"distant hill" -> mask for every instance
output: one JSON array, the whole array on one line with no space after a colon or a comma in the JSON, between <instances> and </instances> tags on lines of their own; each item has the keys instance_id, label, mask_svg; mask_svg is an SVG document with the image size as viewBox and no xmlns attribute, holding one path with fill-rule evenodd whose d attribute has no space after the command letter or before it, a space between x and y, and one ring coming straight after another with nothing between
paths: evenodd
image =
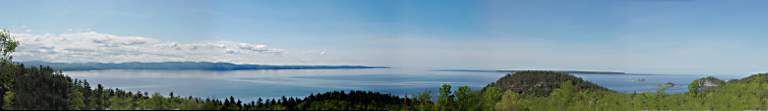
<instances>
[{"instance_id":1,"label":"distant hill","mask_svg":"<svg viewBox=\"0 0 768 111\"><path fill-rule=\"evenodd\" d=\"M728 82L739 83L749 83L753 82L762 83L768 83L768 73L760 73L756 74L740 79L732 80Z\"/></svg>"},{"instance_id":2,"label":"distant hill","mask_svg":"<svg viewBox=\"0 0 768 111\"><path fill-rule=\"evenodd\" d=\"M575 70L493 70L475 69L437 69L432 71L440 71L459 72L515 72L534 71L544 71L561 72L566 73L585 74L627 74L626 72L608 71L595 71Z\"/></svg>"},{"instance_id":3,"label":"distant hill","mask_svg":"<svg viewBox=\"0 0 768 111\"><path fill-rule=\"evenodd\" d=\"M547 71L560 72L569 73L586 74L628 74L624 72L608 71L590 71L572 70L497 70L495 71L502 72L515 72L532 71Z\"/></svg>"},{"instance_id":4,"label":"distant hill","mask_svg":"<svg viewBox=\"0 0 768 111\"><path fill-rule=\"evenodd\" d=\"M149 70L285 70L308 69L357 69L380 68L388 68L390 67L371 66L349 65L270 65L248 64L239 64L215 62L159 62L147 63L139 62L117 63L55 63L35 61L31 61L27 62L20 62L28 66L49 66L59 70L69 71L84 70L106 70L110 69Z\"/></svg>"},{"instance_id":5,"label":"distant hill","mask_svg":"<svg viewBox=\"0 0 768 111\"><path fill-rule=\"evenodd\" d=\"M612 91L608 89L593 83L574 76L564 72L550 71L519 71L517 72L513 72L501 78L494 83L493 83L488 86L493 86L503 91L510 90L522 93L523 94L528 94L538 96L546 96L550 94L553 90L559 88L562 83L566 81L571 81L576 88L580 90L593 90Z\"/></svg>"}]
</instances>

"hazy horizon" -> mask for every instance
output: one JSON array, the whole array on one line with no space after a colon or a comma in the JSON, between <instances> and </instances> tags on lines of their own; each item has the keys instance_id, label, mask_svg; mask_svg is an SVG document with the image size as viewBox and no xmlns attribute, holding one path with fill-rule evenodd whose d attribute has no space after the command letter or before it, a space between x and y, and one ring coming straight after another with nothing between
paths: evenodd
<instances>
[{"instance_id":1,"label":"hazy horizon","mask_svg":"<svg viewBox=\"0 0 768 111\"><path fill-rule=\"evenodd\" d=\"M147 62L170 61L200 61L257 64L278 64L299 65L310 64L383 66L407 68L454 69L566 69L620 71L642 73L723 74L742 74L766 71L768 49L761 44L768 39L761 29L767 25L768 13L763 13L765 1L663 0L635 0L590 2L546 1L515 1L493 0L472 1L456 0L388 0L384 1L340 0L307 1L251 0L208 1L198 0L165 0L161 1L121 0L100 1L95 0L60 1L50 0L8 0L8 6L4 6L4 17L0 18L0 28L9 29L21 44L13 58L18 61L77 62Z\"/></svg>"}]
</instances>

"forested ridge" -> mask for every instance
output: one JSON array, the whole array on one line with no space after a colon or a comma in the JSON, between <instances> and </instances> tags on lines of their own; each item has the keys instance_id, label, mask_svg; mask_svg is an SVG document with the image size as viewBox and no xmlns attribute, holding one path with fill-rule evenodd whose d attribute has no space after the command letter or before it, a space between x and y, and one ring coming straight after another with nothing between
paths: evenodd
<instances>
[{"instance_id":1,"label":"forested ridge","mask_svg":"<svg viewBox=\"0 0 768 111\"><path fill-rule=\"evenodd\" d=\"M636 110L768 110L768 74L756 74L742 79L725 81L712 77L707 77L692 81L688 88L690 92L675 94L666 94L663 86L657 92L633 93L619 93L563 72L541 71L523 71L511 73L479 90L474 90L465 85L455 89L450 85L442 85L435 101L429 91L406 96L400 96L368 91L336 91L313 94L303 98L289 97L284 97L273 99L259 99L255 101L241 101L233 97L222 99L177 96L172 93L164 96L158 93L124 91L126 90L107 88L99 84L93 85L84 80L79 80L63 75L61 71L47 66L27 66L12 61L12 53L18 44L6 31L0 31L0 106L0 110L40 110L44 109L57 110L158 110L167 109L190 110L394 110L437 111L578 111L604 110L611 111Z\"/></svg>"},{"instance_id":2,"label":"forested ridge","mask_svg":"<svg viewBox=\"0 0 768 111\"><path fill-rule=\"evenodd\" d=\"M573 83L574 87L580 90L591 90L610 91L609 89L605 88L593 83L589 82L577 77L572 76L565 72L547 71L522 71L513 74L509 74L501 78L494 83L491 83L490 86L494 86L500 90L510 90L519 93L538 96L546 96L550 94L553 90L559 88L563 82L569 81Z\"/></svg>"}]
</instances>

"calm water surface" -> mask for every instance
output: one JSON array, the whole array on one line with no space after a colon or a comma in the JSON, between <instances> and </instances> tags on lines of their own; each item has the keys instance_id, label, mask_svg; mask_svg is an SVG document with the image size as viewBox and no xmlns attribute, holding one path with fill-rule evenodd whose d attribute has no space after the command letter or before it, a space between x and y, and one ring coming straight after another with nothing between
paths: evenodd
<instances>
[{"instance_id":1,"label":"calm water surface","mask_svg":"<svg viewBox=\"0 0 768 111\"><path fill-rule=\"evenodd\" d=\"M172 91L176 95L221 98L232 96L248 101L260 98L271 98L285 96L291 96L302 97L314 93L338 90L365 90L383 92L403 96L425 91L436 93L440 84L451 84L457 86L467 85L474 89L478 89L507 74L502 72L460 72L400 69L391 68L393 69L366 69L344 70L252 70L230 71L171 71L149 70L109 70L87 71L70 71L64 73L79 79L85 79L94 84L98 83L107 87L124 89L129 91L156 92L166 95ZM668 92L675 93L686 92L688 83L695 79L707 76L708 75L669 75L647 74L611 75L585 74L574 74L580 77L611 89L629 93L634 92L655 91L659 85L668 82L676 83L675 87L669 89ZM711 75L725 80L740 78L748 75ZM636 80L645 79L643 83Z\"/></svg>"}]
</instances>

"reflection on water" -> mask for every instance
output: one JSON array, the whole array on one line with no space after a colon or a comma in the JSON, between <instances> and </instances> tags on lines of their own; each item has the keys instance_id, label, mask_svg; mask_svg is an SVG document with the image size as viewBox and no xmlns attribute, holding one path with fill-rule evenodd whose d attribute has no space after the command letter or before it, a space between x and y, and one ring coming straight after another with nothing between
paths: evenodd
<instances>
[{"instance_id":1,"label":"reflection on water","mask_svg":"<svg viewBox=\"0 0 768 111\"><path fill-rule=\"evenodd\" d=\"M376 91L400 95L413 94L423 91L430 91L436 94L440 84L465 85L478 89L506 74L501 72L461 72L418 70L392 69L356 69L352 70L252 70L230 71L172 71L150 70L110 70L88 71L72 71L64 73L76 78L89 80L91 84L98 83L108 87L124 89L131 91L158 92L165 94L172 92L177 95L222 98L233 96L246 100L254 100L259 97L266 98L285 96L296 96L301 97L314 93L338 90L365 90ZM677 86L667 90L673 93L685 92L690 81L705 76L703 75L608 75L586 74L575 74L578 76L614 90L631 93L632 92L655 91L661 83L674 82ZM739 78L743 76L715 76L724 79L731 79ZM643 82L634 81L639 79L647 79Z\"/></svg>"}]
</instances>

